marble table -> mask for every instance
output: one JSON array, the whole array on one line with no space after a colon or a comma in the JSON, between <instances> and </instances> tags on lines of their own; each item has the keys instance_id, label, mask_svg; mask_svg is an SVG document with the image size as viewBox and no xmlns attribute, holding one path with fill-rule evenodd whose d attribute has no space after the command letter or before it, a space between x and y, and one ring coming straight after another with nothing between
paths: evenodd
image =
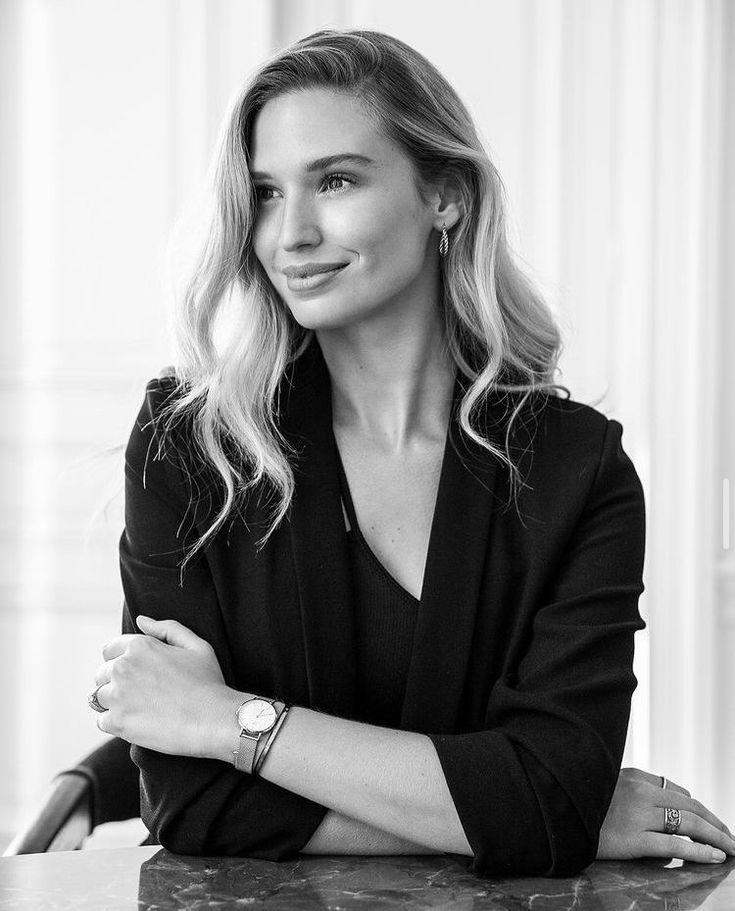
<instances>
[{"instance_id":1,"label":"marble table","mask_svg":"<svg viewBox=\"0 0 735 911\"><path fill-rule=\"evenodd\" d=\"M395 857L305 857L280 863L243 858L200 858L175 855L155 846L29 855L0 859L0 909L91 911L166 911L170 909L242 909L260 906L275 909L365 909L378 908L496 909L506 911L557 911L561 909L613 911L684 911L692 908L735 910L735 857L720 865L701 865L662 861L596 862L581 875L570 879L516 878L478 878L467 872L461 858L451 856Z\"/></svg>"}]
</instances>

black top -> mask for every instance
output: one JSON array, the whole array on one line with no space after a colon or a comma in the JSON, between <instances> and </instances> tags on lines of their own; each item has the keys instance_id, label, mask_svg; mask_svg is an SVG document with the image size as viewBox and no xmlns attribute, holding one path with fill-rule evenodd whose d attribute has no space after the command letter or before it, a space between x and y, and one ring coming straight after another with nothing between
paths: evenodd
<instances>
[{"instance_id":1,"label":"black top","mask_svg":"<svg viewBox=\"0 0 735 911\"><path fill-rule=\"evenodd\" d=\"M400 727L401 713L412 648L413 636L420 602L392 576L378 559L366 541L360 529L341 457L337 449L337 460L342 497L351 527L347 533L352 571L357 655L357 679L356 708L360 717L378 725Z\"/></svg>"},{"instance_id":2,"label":"black top","mask_svg":"<svg viewBox=\"0 0 735 911\"><path fill-rule=\"evenodd\" d=\"M635 680L632 668L634 632L644 627L639 614L645 539L644 489L622 443L622 424L581 403L540 394L525 403L491 390L474 422L502 453L507 445L524 482L513 499L507 465L463 433L456 417L464 379L458 375L441 471L410 661L401 707L400 729L424 734L433 745L472 851L472 873L571 875L594 860L601 827L618 778ZM294 498L289 513L261 547L272 517L272 500L252 495L180 577L183 550L210 526L223 498L221 487L210 485L193 448L190 420L175 426L161 450L161 409L178 390L172 377L151 381L126 450L125 528L119 548L125 601L122 631L134 634L137 615L176 619L212 645L228 686L341 717L356 718L357 654L353 580L340 493L329 374L316 339L290 368L279 392L278 427L296 454ZM296 857L323 820L327 807L217 760L167 755L133 745L130 753L141 772L141 817L162 846L178 854L243 855L276 860ZM522 409L506 440L507 421L517 405Z\"/></svg>"}]
</instances>

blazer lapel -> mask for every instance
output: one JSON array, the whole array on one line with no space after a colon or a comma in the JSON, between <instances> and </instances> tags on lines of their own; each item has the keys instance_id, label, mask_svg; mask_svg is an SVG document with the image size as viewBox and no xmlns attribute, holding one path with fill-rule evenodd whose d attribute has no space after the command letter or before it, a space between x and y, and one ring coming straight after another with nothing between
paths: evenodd
<instances>
[{"instance_id":1,"label":"blazer lapel","mask_svg":"<svg viewBox=\"0 0 735 911\"><path fill-rule=\"evenodd\" d=\"M496 477L495 458L463 433L455 417L463 390L459 376L455 384L454 403L431 530L420 606L407 682L401 722L402 728L430 733L450 733L455 731L461 714L461 706L487 552Z\"/></svg>"},{"instance_id":2,"label":"blazer lapel","mask_svg":"<svg viewBox=\"0 0 735 911\"><path fill-rule=\"evenodd\" d=\"M312 708L345 717L354 717L356 701L356 638L354 625L352 581L347 540L341 504L335 444L332 425L331 384L318 344L315 339L297 362L281 429L288 440L301 453L296 466L296 491L291 505L290 530L301 612L309 695Z\"/></svg>"}]
</instances>

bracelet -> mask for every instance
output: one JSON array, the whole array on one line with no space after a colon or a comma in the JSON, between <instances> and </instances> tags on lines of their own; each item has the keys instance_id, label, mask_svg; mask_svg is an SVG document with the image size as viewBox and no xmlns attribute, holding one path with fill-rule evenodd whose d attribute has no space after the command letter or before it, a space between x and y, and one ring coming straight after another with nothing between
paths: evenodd
<instances>
[{"instance_id":1,"label":"bracelet","mask_svg":"<svg viewBox=\"0 0 735 911\"><path fill-rule=\"evenodd\" d=\"M263 749L260 755L254 765L252 772L253 775L258 775L263 764L265 758L289 710L289 706L285 707L271 731Z\"/></svg>"}]
</instances>

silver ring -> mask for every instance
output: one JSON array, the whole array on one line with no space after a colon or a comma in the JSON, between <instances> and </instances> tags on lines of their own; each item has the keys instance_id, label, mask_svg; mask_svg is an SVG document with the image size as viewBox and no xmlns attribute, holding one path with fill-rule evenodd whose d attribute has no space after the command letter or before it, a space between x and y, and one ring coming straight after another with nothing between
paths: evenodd
<instances>
[{"instance_id":1,"label":"silver ring","mask_svg":"<svg viewBox=\"0 0 735 911\"><path fill-rule=\"evenodd\" d=\"M91 708L98 713L103 713L109 710L101 704L98 699L98 694L99 690L104 683L95 689L88 697L88 703Z\"/></svg>"},{"instance_id":2,"label":"silver ring","mask_svg":"<svg viewBox=\"0 0 735 911\"><path fill-rule=\"evenodd\" d=\"M668 782L666 777L661 775L662 779L662 783L661 787L662 789L666 789Z\"/></svg>"},{"instance_id":3,"label":"silver ring","mask_svg":"<svg viewBox=\"0 0 735 911\"><path fill-rule=\"evenodd\" d=\"M665 814L664 829L665 834L675 835L679 828L681 821L681 812L677 809L668 807L663 809Z\"/></svg>"}]
</instances>

